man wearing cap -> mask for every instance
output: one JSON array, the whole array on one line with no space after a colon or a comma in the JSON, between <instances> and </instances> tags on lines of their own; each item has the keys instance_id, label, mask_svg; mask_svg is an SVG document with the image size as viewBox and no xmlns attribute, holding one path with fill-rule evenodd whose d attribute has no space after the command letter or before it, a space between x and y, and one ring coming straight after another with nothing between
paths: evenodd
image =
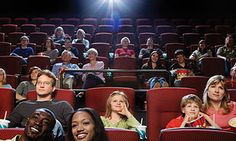
<instances>
[{"instance_id":1,"label":"man wearing cap","mask_svg":"<svg viewBox=\"0 0 236 141\"><path fill-rule=\"evenodd\" d=\"M29 42L29 38L26 36L22 36L20 39L20 46L16 48L11 52L10 56L21 56L22 58L22 60L23 64L27 64L27 59L30 55L34 55L35 54L32 48L33 47L28 47Z\"/></svg>"}]
</instances>

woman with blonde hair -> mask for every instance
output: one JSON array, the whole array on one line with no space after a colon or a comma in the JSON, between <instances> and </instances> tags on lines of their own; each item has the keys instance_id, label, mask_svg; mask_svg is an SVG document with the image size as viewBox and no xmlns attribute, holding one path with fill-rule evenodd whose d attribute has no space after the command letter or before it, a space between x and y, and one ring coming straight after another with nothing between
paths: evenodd
<instances>
[{"instance_id":1,"label":"woman with blonde hair","mask_svg":"<svg viewBox=\"0 0 236 141\"><path fill-rule=\"evenodd\" d=\"M9 84L7 84L6 79L7 75L6 77L6 73L4 69L2 68L0 68L0 88L11 88L13 87Z\"/></svg>"},{"instance_id":2,"label":"woman with blonde hair","mask_svg":"<svg viewBox=\"0 0 236 141\"><path fill-rule=\"evenodd\" d=\"M105 127L122 128L126 129L135 130L137 126L141 125L140 124L131 113L129 109L129 104L127 95L123 92L119 91L115 91L108 97L106 105L106 112L104 116L101 116L101 118Z\"/></svg>"},{"instance_id":3,"label":"woman with blonde hair","mask_svg":"<svg viewBox=\"0 0 236 141\"><path fill-rule=\"evenodd\" d=\"M220 75L217 75L210 77L206 85L203 95L203 108L204 112L208 114L213 120L216 124L217 124L224 130L233 130L228 123L230 119L235 118L236 112L236 102L230 100L230 96L228 92L225 84L225 80L224 76Z\"/></svg>"}]
</instances>

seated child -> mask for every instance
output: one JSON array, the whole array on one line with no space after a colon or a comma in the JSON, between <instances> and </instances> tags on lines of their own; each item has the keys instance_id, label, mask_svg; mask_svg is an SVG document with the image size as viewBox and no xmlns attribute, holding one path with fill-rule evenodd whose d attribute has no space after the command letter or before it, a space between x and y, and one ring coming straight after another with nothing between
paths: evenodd
<instances>
[{"instance_id":1,"label":"seated child","mask_svg":"<svg viewBox=\"0 0 236 141\"><path fill-rule=\"evenodd\" d=\"M183 97L182 98L180 106L181 106L182 115L174 119L170 120L166 127L167 128L187 127L193 127L204 128L211 127L220 128L209 116L201 112L200 111L202 107L202 103L201 99L197 96L193 94L190 94Z\"/></svg>"}]
</instances>

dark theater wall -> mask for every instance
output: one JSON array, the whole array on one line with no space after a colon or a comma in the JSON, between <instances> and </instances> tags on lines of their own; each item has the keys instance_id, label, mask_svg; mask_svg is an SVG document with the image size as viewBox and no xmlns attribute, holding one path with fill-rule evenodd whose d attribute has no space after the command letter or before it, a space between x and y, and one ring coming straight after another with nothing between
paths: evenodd
<instances>
[{"instance_id":1,"label":"dark theater wall","mask_svg":"<svg viewBox=\"0 0 236 141\"><path fill-rule=\"evenodd\" d=\"M124 9L114 8L115 10L114 14L121 16L131 16L136 17L140 16L147 17L232 17L236 15L236 10L233 0L119 0L123 1L128 8ZM96 10L94 7L99 7L99 0L37 0L38 1L30 0L5 0L0 9L0 16L28 17L45 16L55 16L53 17L60 16L66 17L79 16L103 16L107 15L106 8L108 7L105 5L101 6L101 8Z\"/></svg>"}]
</instances>

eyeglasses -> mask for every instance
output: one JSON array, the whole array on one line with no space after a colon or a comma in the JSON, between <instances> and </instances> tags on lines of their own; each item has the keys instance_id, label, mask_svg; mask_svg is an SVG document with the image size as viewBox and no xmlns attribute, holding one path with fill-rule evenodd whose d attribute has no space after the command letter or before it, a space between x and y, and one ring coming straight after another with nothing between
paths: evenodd
<instances>
[{"instance_id":1,"label":"eyeglasses","mask_svg":"<svg viewBox=\"0 0 236 141\"><path fill-rule=\"evenodd\" d=\"M38 80L37 85L46 85L48 86L52 83L47 81L41 82L43 81L39 81Z\"/></svg>"}]
</instances>

